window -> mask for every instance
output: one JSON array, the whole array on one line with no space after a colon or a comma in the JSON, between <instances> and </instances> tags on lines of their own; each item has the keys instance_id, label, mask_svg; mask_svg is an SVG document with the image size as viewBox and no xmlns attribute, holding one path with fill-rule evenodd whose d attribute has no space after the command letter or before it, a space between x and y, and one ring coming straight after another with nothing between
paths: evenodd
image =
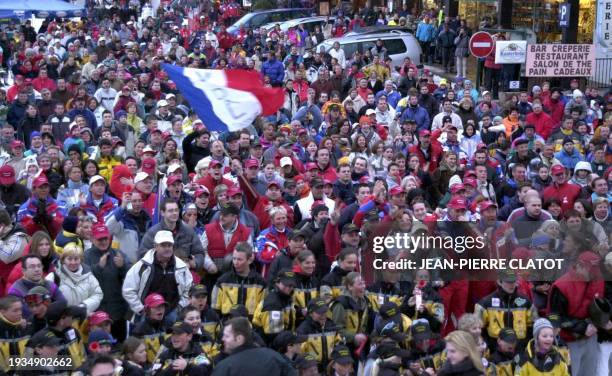
<instances>
[{"instance_id":1,"label":"window","mask_svg":"<svg viewBox=\"0 0 612 376\"><path fill-rule=\"evenodd\" d=\"M352 42L350 43L342 44L341 47L344 50L345 56L348 59L352 57L354 53L358 50L359 46L359 42Z\"/></svg>"},{"instance_id":2,"label":"window","mask_svg":"<svg viewBox=\"0 0 612 376\"><path fill-rule=\"evenodd\" d=\"M264 13L265 14L257 14L252 17L247 21L245 26L252 28L256 28L266 23L270 22L272 21L268 21L268 14Z\"/></svg>"},{"instance_id":3,"label":"window","mask_svg":"<svg viewBox=\"0 0 612 376\"><path fill-rule=\"evenodd\" d=\"M287 14L287 19L292 19L299 18L308 17L311 15L309 11L307 10L294 10L290 12L285 13Z\"/></svg>"},{"instance_id":4,"label":"window","mask_svg":"<svg viewBox=\"0 0 612 376\"><path fill-rule=\"evenodd\" d=\"M396 39L387 39L382 42L387 50L387 54L390 55L402 54L406 52L407 50L404 41L400 38Z\"/></svg>"}]
</instances>

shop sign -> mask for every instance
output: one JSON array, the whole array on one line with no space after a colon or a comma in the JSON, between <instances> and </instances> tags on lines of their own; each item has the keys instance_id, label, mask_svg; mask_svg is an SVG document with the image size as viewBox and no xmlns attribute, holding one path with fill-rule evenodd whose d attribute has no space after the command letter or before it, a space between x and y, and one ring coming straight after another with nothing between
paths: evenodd
<instances>
[{"instance_id":1,"label":"shop sign","mask_svg":"<svg viewBox=\"0 0 612 376\"><path fill-rule=\"evenodd\" d=\"M595 46L590 44L529 44L527 50L525 71L527 77L589 77L594 74L595 66Z\"/></svg>"},{"instance_id":2,"label":"shop sign","mask_svg":"<svg viewBox=\"0 0 612 376\"><path fill-rule=\"evenodd\" d=\"M597 20L595 28L594 42L597 48L597 58L612 58L612 0L598 0L597 5Z\"/></svg>"},{"instance_id":3,"label":"shop sign","mask_svg":"<svg viewBox=\"0 0 612 376\"><path fill-rule=\"evenodd\" d=\"M524 63L526 58L526 54L527 42L514 40L510 41L501 41L496 41L495 60L495 64L520 64Z\"/></svg>"},{"instance_id":4,"label":"shop sign","mask_svg":"<svg viewBox=\"0 0 612 376\"><path fill-rule=\"evenodd\" d=\"M571 6L571 4L567 3L561 3L559 6L559 23L560 27L568 27L569 25L569 18Z\"/></svg>"}]
</instances>

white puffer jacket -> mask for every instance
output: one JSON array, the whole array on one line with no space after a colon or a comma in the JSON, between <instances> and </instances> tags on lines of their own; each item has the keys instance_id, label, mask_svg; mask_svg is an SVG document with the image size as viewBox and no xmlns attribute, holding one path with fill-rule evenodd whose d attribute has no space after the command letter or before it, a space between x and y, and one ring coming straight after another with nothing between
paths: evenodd
<instances>
[{"instance_id":1,"label":"white puffer jacket","mask_svg":"<svg viewBox=\"0 0 612 376\"><path fill-rule=\"evenodd\" d=\"M87 265L81 265L76 272L71 272L62 264L56 271L47 275L46 279L55 283L59 278L59 288L66 299L69 305L79 306L86 306L88 316L98 308L103 297L103 293L98 281L93 274Z\"/></svg>"}]
</instances>

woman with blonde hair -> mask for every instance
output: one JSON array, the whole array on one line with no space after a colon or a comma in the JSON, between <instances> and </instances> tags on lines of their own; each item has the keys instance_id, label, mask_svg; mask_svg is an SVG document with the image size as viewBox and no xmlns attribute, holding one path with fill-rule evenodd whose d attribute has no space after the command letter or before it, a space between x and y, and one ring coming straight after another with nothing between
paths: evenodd
<instances>
[{"instance_id":1,"label":"woman with blonde hair","mask_svg":"<svg viewBox=\"0 0 612 376\"><path fill-rule=\"evenodd\" d=\"M85 308L88 316L98 308L103 297L103 293L98 281L93 274L91 270L87 265L83 264L83 249L72 244L65 247L60 259L60 262L55 271L47 275L45 279L55 282L66 299L68 304Z\"/></svg>"},{"instance_id":2,"label":"woman with blonde hair","mask_svg":"<svg viewBox=\"0 0 612 376\"><path fill-rule=\"evenodd\" d=\"M478 345L472 334L461 330L450 332L445 339L446 343L446 351L447 359L440 370L438 371L437 376L485 376L484 368Z\"/></svg>"},{"instance_id":3,"label":"woman with blonde hair","mask_svg":"<svg viewBox=\"0 0 612 376\"><path fill-rule=\"evenodd\" d=\"M466 313L461 316L458 322L458 329L469 333L473 335L476 342L481 335L483 324L481 318L477 315L473 313Z\"/></svg>"}]
</instances>

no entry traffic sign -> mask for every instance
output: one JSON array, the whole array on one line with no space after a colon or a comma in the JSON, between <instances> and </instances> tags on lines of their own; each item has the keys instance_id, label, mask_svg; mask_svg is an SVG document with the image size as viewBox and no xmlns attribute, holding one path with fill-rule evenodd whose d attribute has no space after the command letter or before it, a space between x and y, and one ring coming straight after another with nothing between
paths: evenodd
<instances>
[{"instance_id":1,"label":"no entry traffic sign","mask_svg":"<svg viewBox=\"0 0 612 376\"><path fill-rule=\"evenodd\" d=\"M470 51L472 55L479 58L483 58L489 55L493 50L494 46L494 42L492 36L487 32L481 31L472 35L470 39L469 46Z\"/></svg>"}]
</instances>

